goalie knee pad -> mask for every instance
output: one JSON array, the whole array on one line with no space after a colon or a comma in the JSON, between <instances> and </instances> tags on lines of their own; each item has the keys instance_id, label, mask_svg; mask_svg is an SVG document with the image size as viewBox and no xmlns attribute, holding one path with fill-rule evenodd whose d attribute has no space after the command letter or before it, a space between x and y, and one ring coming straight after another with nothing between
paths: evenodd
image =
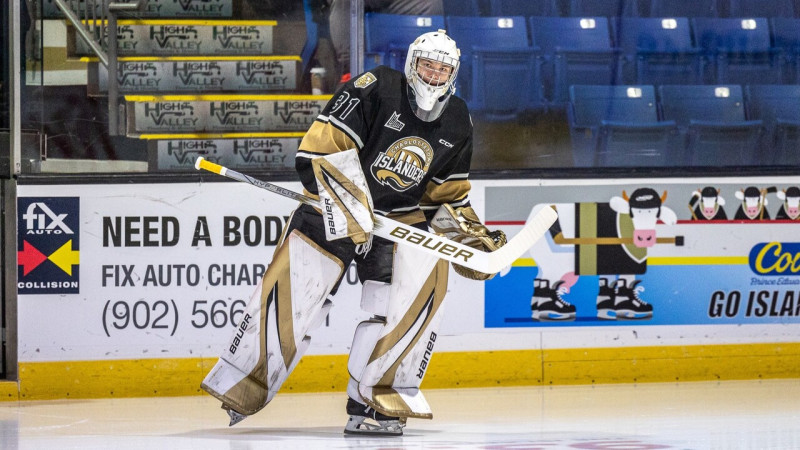
<instances>
[{"instance_id":1,"label":"goalie knee pad","mask_svg":"<svg viewBox=\"0 0 800 450\"><path fill-rule=\"evenodd\" d=\"M390 284L365 282L362 299L362 307L376 316L357 326L348 363L351 378L347 393L388 416L432 418L430 408L419 388L429 363L441 321L443 310L442 306L447 285L448 267L446 262L401 245L395 254L394 273Z\"/></svg>"},{"instance_id":2,"label":"goalie knee pad","mask_svg":"<svg viewBox=\"0 0 800 450\"><path fill-rule=\"evenodd\" d=\"M295 229L288 235L285 242L275 252L272 262L249 302L230 342L214 367L202 382L202 388L238 413L251 415L263 408L273 397L308 347L311 339L305 334L323 319L331 304L327 297L344 271L343 262L324 250Z\"/></svg>"}]
</instances>

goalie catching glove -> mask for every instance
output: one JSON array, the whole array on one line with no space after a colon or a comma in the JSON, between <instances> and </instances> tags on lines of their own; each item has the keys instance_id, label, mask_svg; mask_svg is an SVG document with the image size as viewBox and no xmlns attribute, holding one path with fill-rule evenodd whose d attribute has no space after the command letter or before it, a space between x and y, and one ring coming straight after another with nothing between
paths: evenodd
<instances>
[{"instance_id":1,"label":"goalie catching glove","mask_svg":"<svg viewBox=\"0 0 800 450\"><path fill-rule=\"evenodd\" d=\"M500 230L490 231L480 220L472 207L454 208L448 204L442 204L431 221L432 228L438 233L453 241L461 243L481 251L495 251L507 243L506 233ZM487 274L454 263L453 267L457 274L469 279L478 280L489 280L497 274Z\"/></svg>"}]
</instances>

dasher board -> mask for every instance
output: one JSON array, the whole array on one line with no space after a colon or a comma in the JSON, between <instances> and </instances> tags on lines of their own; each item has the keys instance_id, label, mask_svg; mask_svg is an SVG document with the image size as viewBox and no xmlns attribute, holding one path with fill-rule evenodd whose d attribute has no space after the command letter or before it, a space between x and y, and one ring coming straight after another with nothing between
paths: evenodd
<instances>
[{"instance_id":1,"label":"dasher board","mask_svg":"<svg viewBox=\"0 0 800 450\"><path fill-rule=\"evenodd\" d=\"M305 132L314 121L330 98L328 95L314 96L254 96L250 99L245 96L151 96L127 96L128 108L128 136L136 136L146 133L256 132L299 131Z\"/></svg>"},{"instance_id":2,"label":"dasher board","mask_svg":"<svg viewBox=\"0 0 800 450\"><path fill-rule=\"evenodd\" d=\"M239 55L271 55L274 50L273 32L277 22L271 21L199 20L119 20L117 38L118 46L118 56L190 56L203 55L207 56L220 55L234 56ZM77 36L73 27L68 27L68 51L71 56L95 56L85 41Z\"/></svg>"},{"instance_id":3,"label":"dasher board","mask_svg":"<svg viewBox=\"0 0 800 450\"><path fill-rule=\"evenodd\" d=\"M155 94L181 93L240 92L290 92L298 89L300 57L284 57L248 57L225 59L204 58L200 59L184 59L178 58L119 60L117 73L119 92L123 94L148 93ZM92 63L89 68L89 76L88 89L89 95L106 95L108 91L108 72L102 64Z\"/></svg>"},{"instance_id":4,"label":"dasher board","mask_svg":"<svg viewBox=\"0 0 800 450\"><path fill-rule=\"evenodd\" d=\"M272 169L293 169L295 157L301 137L270 138L212 139L176 139L149 141L148 150L151 169L159 171L195 171L195 161L199 156L216 163L237 170Z\"/></svg>"},{"instance_id":5,"label":"dasher board","mask_svg":"<svg viewBox=\"0 0 800 450\"><path fill-rule=\"evenodd\" d=\"M233 16L234 4L240 5L238 0L148 0L142 11L135 14L139 17L158 17L162 18L177 17L208 18L225 18ZM53 0L42 0L42 19L62 19L65 17ZM95 4L95 16L99 17L105 6L111 0L96 0L92 3L85 0L69 0L68 4L74 3L80 11L87 11L87 4Z\"/></svg>"}]
</instances>

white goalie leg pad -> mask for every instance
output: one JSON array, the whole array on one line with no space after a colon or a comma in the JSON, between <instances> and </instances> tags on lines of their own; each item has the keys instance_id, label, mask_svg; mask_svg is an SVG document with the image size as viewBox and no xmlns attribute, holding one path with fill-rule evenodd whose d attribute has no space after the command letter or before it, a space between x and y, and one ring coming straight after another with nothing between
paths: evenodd
<instances>
[{"instance_id":1,"label":"white goalie leg pad","mask_svg":"<svg viewBox=\"0 0 800 450\"><path fill-rule=\"evenodd\" d=\"M442 305L446 291L448 266L446 262L408 247L398 246L395 256L392 284L365 287L363 304L379 311L385 304L385 318L379 316L358 325L348 363L351 378L348 388L348 394L387 416L426 418L432 418L431 410L419 388L429 363L443 314Z\"/></svg>"},{"instance_id":2,"label":"white goalie leg pad","mask_svg":"<svg viewBox=\"0 0 800 450\"><path fill-rule=\"evenodd\" d=\"M297 231L293 231L276 251L270 266L250 300L230 342L214 367L202 382L202 388L222 401L224 405L241 414L251 415L263 408L274 396L309 346L310 338L305 334L323 318L330 308L330 301L326 299L344 269L344 264Z\"/></svg>"},{"instance_id":3,"label":"white goalie leg pad","mask_svg":"<svg viewBox=\"0 0 800 450\"><path fill-rule=\"evenodd\" d=\"M360 323L355 330L353 343L348 360L348 371L352 374L361 374L365 367L380 333L386 323L385 317L387 313L391 288L391 284L371 280L363 281L361 304L361 309L374 315L372 319ZM348 384L347 391L350 398L360 400L361 396L358 391L358 382L351 377Z\"/></svg>"},{"instance_id":4,"label":"white goalie leg pad","mask_svg":"<svg viewBox=\"0 0 800 450\"><path fill-rule=\"evenodd\" d=\"M326 237L328 241L349 237L357 244L363 244L368 240L375 221L372 198L355 149L312 159L312 165L320 198L319 202L325 222Z\"/></svg>"}]
</instances>

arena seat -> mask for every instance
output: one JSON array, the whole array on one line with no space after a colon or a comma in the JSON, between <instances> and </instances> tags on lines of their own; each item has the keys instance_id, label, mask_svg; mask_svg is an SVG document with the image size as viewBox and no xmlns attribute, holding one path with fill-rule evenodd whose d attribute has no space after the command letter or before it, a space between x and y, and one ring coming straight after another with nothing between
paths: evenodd
<instances>
[{"instance_id":1,"label":"arena seat","mask_svg":"<svg viewBox=\"0 0 800 450\"><path fill-rule=\"evenodd\" d=\"M623 64L621 68L622 83L633 84L702 84L702 62L700 52L693 44L690 26L688 18L642 18L622 17L615 21L614 38L621 51Z\"/></svg>"},{"instance_id":2,"label":"arena seat","mask_svg":"<svg viewBox=\"0 0 800 450\"><path fill-rule=\"evenodd\" d=\"M685 17L689 18L702 17L719 17L717 0L651 0L649 17Z\"/></svg>"},{"instance_id":3,"label":"arena seat","mask_svg":"<svg viewBox=\"0 0 800 450\"><path fill-rule=\"evenodd\" d=\"M485 14L484 13L481 0L443 0L443 10L445 16L451 15L456 16L472 16L477 17Z\"/></svg>"},{"instance_id":4,"label":"arena seat","mask_svg":"<svg viewBox=\"0 0 800 450\"><path fill-rule=\"evenodd\" d=\"M673 120L677 123L685 142L685 161L688 165L709 166L732 166L753 164L756 159L758 145L762 129L762 120L746 120L742 89L740 85L662 85L658 89L663 120Z\"/></svg>"},{"instance_id":5,"label":"arena seat","mask_svg":"<svg viewBox=\"0 0 800 450\"><path fill-rule=\"evenodd\" d=\"M765 132L762 141L760 162L764 164L785 165L800 165L800 85L750 85L745 87L745 102L748 118L762 120L764 124Z\"/></svg>"},{"instance_id":6,"label":"arena seat","mask_svg":"<svg viewBox=\"0 0 800 450\"><path fill-rule=\"evenodd\" d=\"M601 1L593 0L570 0L569 5L569 16L578 17L590 17L594 16L613 17L636 17L640 15L639 0L605 0Z\"/></svg>"},{"instance_id":7,"label":"arena seat","mask_svg":"<svg viewBox=\"0 0 800 450\"><path fill-rule=\"evenodd\" d=\"M496 17L479 17L447 16L446 21L449 33L456 41L462 53L461 66L457 82L462 96L466 99L471 110L485 115L490 119L504 120L514 118L521 112L536 106L540 97L537 88L539 84L533 48L529 44L525 20L522 16Z\"/></svg>"},{"instance_id":8,"label":"arena seat","mask_svg":"<svg viewBox=\"0 0 800 450\"><path fill-rule=\"evenodd\" d=\"M773 44L775 48L780 49L783 69L783 83L792 84L796 84L800 83L800 19L790 18L772 18L770 21Z\"/></svg>"},{"instance_id":9,"label":"arena seat","mask_svg":"<svg viewBox=\"0 0 800 450\"><path fill-rule=\"evenodd\" d=\"M775 17L793 18L795 15L795 8L793 0L729 0L728 15L731 17L766 17L770 18Z\"/></svg>"},{"instance_id":10,"label":"arena seat","mask_svg":"<svg viewBox=\"0 0 800 450\"><path fill-rule=\"evenodd\" d=\"M364 20L365 36L365 71L380 65L385 65L401 71L405 61L410 43L423 33L445 28L444 16L426 16L400 15L376 13L367 13Z\"/></svg>"},{"instance_id":11,"label":"arena seat","mask_svg":"<svg viewBox=\"0 0 800 450\"><path fill-rule=\"evenodd\" d=\"M535 16L561 16L561 10L558 0L488 0L489 14L493 16L522 16L526 17Z\"/></svg>"},{"instance_id":12,"label":"arena seat","mask_svg":"<svg viewBox=\"0 0 800 450\"><path fill-rule=\"evenodd\" d=\"M677 144L678 130L675 121L659 121L654 87L649 85L572 85L570 89L570 102L568 114L574 161L577 166L654 166L677 165L683 161L673 155Z\"/></svg>"},{"instance_id":13,"label":"arena seat","mask_svg":"<svg viewBox=\"0 0 800 450\"><path fill-rule=\"evenodd\" d=\"M696 18L691 20L695 44L701 49L709 65L706 82L713 84L780 84L783 76L780 51L771 46L769 25L766 18Z\"/></svg>"},{"instance_id":14,"label":"arena seat","mask_svg":"<svg viewBox=\"0 0 800 450\"><path fill-rule=\"evenodd\" d=\"M611 44L608 17L531 17L529 21L533 45L539 52L537 60L542 81L544 100L553 108L565 108L569 100L569 86L576 84L614 84L617 76L618 52Z\"/></svg>"}]
</instances>

